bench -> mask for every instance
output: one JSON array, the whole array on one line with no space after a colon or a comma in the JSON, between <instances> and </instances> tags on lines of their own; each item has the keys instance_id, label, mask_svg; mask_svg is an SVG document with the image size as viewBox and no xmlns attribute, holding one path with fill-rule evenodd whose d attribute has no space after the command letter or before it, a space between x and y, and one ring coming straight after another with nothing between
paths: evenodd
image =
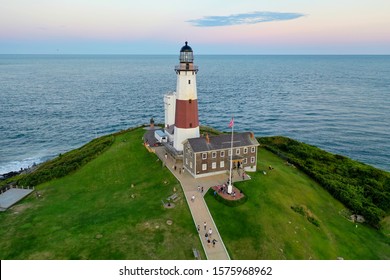
<instances>
[{"instance_id":1,"label":"bench","mask_svg":"<svg viewBox=\"0 0 390 280\"><path fill-rule=\"evenodd\" d=\"M193 250L193 253L196 260L200 260L201 259L199 251L195 248L191 249Z\"/></svg>"},{"instance_id":2,"label":"bench","mask_svg":"<svg viewBox=\"0 0 390 280\"><path fill-rule=\"evenodd\" d=\"M166 199L169 201L174 201L178 199L179 198L177 193L175 193Z\"/></svg>"}]
</instances>

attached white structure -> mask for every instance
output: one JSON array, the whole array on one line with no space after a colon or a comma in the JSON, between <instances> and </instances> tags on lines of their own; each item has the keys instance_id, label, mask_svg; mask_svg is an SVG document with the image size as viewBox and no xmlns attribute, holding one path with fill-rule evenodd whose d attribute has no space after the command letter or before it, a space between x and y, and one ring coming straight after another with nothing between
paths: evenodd
<instances>
[{"instance_id":1,"label":"attached white structure","mask_svg":"<svg viewBox=\"0 0 390 280\"><path fill-rule=\"evenodd\" d=\"M168 141L168 137L166 133L165 133L161 130L155 130L154 135L156 139L159 143L167 142Z\"/></svg>"}]
</instances>

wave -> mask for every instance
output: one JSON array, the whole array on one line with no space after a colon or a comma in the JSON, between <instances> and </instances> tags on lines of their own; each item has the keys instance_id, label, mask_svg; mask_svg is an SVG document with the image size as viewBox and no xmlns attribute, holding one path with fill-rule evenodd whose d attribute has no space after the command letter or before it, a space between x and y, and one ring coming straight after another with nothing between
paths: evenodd
<instances>
[{"instance_id":1,"label":"wave","mask_svg":"<svg viewBox=\"0 0 390 280\"><path fill-rule=\"evenodd\" d=\"M16 161L18 160L12 161L10 161L0 165L0 175L15 171L20 171L21 169L25 169L33 166L34 165L39 164L48 160L54 156L40 156L38 157L32 157L26 158L22 160Z\"/></svg>"}]
</instances>

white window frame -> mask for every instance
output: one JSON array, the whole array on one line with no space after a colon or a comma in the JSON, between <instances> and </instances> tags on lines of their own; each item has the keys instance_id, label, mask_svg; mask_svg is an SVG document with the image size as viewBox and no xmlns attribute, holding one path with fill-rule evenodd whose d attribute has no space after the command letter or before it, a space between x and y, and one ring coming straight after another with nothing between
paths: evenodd
<instances>
[{"instance_id":1,"label":"white window frame","mask_svg":"<svg viewBox=\"0 0 390 280\"><path fill-rule=\"evenodd\" d=\"M216 162L212 162L212 169L216 169L217 167L217 163Z\"/></svg>"},{"instance_id":2,"label":"white window frame","mask_svg":"<svg viewBox=\"0 0 390 280\"><path fill-rule=\"evenodd\" d=\"M248 153L248 147L244 147L243 153L246 154Z\"/></svg>"},{"instance_id":3,"label":"white window frame","mask_svg":"<svg viewBox=\"0 0 390 280\"><path fill-rule=\"evenodd\" d=\"M240 148L237 148L236 151L236 155L240 155Z\"/></svg>"},{"instance_id":4,"label":"white window frame","mask_svg":"<svg viewBox=\"0 0 390 280\"><path fill-rule=\"evenodd\" d=\"M212 152L212 158L216 158L217 156L217 152Z\"/></svg>"},{"instance_id":5,"label":"white window frame","mask_svg":"<svg viewBox=\"0 0 390 280\"><path fill-rule=\"evenodd\" d=\"M255 153L255 146L252 146L251 148L251 152L254 153Z\"/></svg>"},{"instance_id":6,"label":"white window frame","mask_svg":"<svg viewBox=\"0 0 390 280\"><path fill-rule=\"evenodd\" d=\"M220 168L224 168L225 167L224 163L226 162L224 161L220 161Z\"/></svg>"},{"instance_id":7,"label":"white window frame","mask_svg":"<svg viewBox=\"0 0 390 280\"><path fill-rule=\"evenodd\" d=\"M202 153L202 158L203 160L207 159L207 153Z\"/></svg>"},{"instance_id":8,"label":"white window frame","mask_svg":"<svg viewBox=\"0 0 390 280\"><path fill-rule=\"evenodd\" d=\"M207 169L207 163L203 163L205 164L202 164L202 171L206 171Z\"/></svg>"},{"instance_id":9,"label":"white window frame","mask_svg":"<svg viewBox=\"0 0 390 280\"><path fill-rule=\"evenodd\" d=\"M192 170L193 166L192 161L190 161L190 167Z\"/></svg>"},{"instance_id":10,"label":"white window frame","mask_svg":"<svg viewBox=\"0 0 390 280\"><path fill-rule=\"evenodd\" d=\"M251 163L255 163L255 157L253 155L251 158Z\"/></svg>"},{"instance_id":11,"label":"white window frame","mask_svg":"<svg viewBox=\"0 0 390 280\"><path fill-rule=\"evenodd\" d=\"M225 151L221 151L220 153L220 157L224 157L225 155Z\"/></svg>"},{"instance_id":12,"label":"white window frame","mask_svg":"<svg viewBox=\"0 0 390 280\"><path fill-rule=\"evenodd\" d=\"M247 158L244 158L243 160L243 164L247 164Z\"/></svg>"}]
</instances>

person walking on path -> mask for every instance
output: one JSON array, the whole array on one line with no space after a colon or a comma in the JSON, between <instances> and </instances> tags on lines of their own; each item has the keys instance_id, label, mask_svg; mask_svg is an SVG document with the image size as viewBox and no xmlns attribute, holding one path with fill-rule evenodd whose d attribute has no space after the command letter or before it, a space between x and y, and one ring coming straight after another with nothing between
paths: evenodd
<instances>
[{"instance_id":1,"label":"person walking on path","mask_svg":"<svg viewBox=\"0 0 390 280\"><path fill-rule=\"evenodd\" d=\"M208 229L207 228L207 224L208 223L204 222L204 230Z\"/></svg>"},{"instance_id":2,"label":"person walking on path","mask_svg":"<svg viewBox=\"0 0 390 280\"><path fill-rule=\"evenodd\" d=\"M200 225L197 225L197 231L200 232Z\"/></svg>"},{"instance_id":3,"label":"person walking on path","mask_svg":"<svg viewBox=\"0 0 390 280\"><path fill-rule=\"evenodd\" d=\"M210 228L208 232L208 234L211 238L212 233L212 229Z\"/></svg>"},{"instance_id":4,"label":"person walking on path","mask_svg":"<svg viewBox=\"0 0 390 280\"><path fill-rule=\"evenodd\" d=\"M218 240L214 239L212 241L213 247L215 247L215 245L217 241Z\"/></svg>"},{"instance_id":5,"label":"person walking on path","mask_svg":"<svg viewBox=\"0 0 390 280\"><path fill-rule=\"evenodd\" d=\"M195 200L195 195L192 195L191 200L193 203Z\"/></svg>"}]
</instances>

